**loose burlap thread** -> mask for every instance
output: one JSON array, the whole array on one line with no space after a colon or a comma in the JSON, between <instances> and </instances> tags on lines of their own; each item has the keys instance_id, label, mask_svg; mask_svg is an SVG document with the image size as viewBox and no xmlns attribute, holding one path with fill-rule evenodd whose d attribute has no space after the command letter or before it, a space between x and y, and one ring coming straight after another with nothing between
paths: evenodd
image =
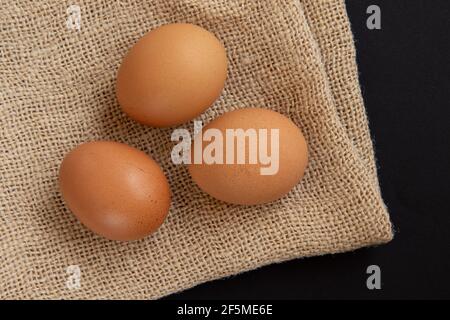
<instances>
[{"instance_id":1,"label":"loose burlap thread","mask_svg":"<svg viewBox=\"0 0 450 320\"><path fill-rule=\"evenodd\" d=\"M27 299L141 299L156 298L211 280L274 263L296 258L342 252L390 241L392 236L391 224L379 191L372 144L358 82L353 40L343 0L268 1L221 0L93 1L78 1L81 11L81 29L72 30L66 26L68 3L42 1L24 2L7 0L0 9L0 120L1 128L0 297ZM114 94L115 77L122 57L138 38L156 26L172 22L190 22L210 30L225 44L229 61L228 79L222 95L216 103L198 118L205 123L229 110L246 107L263 107L275 110L289 117L302 129L309 145L310 160L306 174L301 183L285 197L271 204L256 206L238 206L221 203L201 192L191 180L185 167L172 164L170 160L172 128L160 129L145 127L134 122L121 112ZM97 236L82 226L64 205L57 184L57 169L65 154L76 145L89 140L113 140L127 143L148 153L162 166L170 182L173 197L169 217L158 232L142 240L133 242L113 242ZM73 266L80 269L80 286L71 286ZM192 130L192 122L182 126Z\"/></svg>"}]
</instances>

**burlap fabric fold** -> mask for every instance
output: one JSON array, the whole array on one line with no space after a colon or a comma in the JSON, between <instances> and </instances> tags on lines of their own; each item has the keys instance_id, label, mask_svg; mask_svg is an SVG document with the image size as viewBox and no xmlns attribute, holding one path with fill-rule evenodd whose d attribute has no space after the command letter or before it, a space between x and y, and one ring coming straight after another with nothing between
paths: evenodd
<instances>
[{"instance_id":1,"label":"burlap fabric fold","mask_svg":"<svg viewBox=\"0 0 450 320\"><path fill-rule=\"evenodd\" d=\"M77 1L81 11L81 30L71 29L66 25L69 4L55 1L7 1L0 6L0 122L1 126L0 225L0 298L114 298L157 298L207 281L293 258L335 253L388 242L392 237L391 224L379 191L372 145L359 87L352 36L344 4L341 0L317 1L259 1L229 0ZM141 126L128 118L119 110L114 91L116 72L122 57L138 38L154 27L169 22L192 22L213 32L225 45L230 63L227 83L221 98L199 118L206 122L229 110L246 107L263 107L275 110L291 118L303 131L309 144L310 160L305 178L287 197L267 205L246 207L223 204L202 193L191 180L185 167L173 165L170 160L172 128L158 129ZM122 141L145 151L161 164L171 184L173 200L168 219L157 233L140 241L125 243L105 240L85 229L65 207L57 186L57 169L65 153L82 142L100 139ZM72 265L78 266L80 272L80 287L69 286ZM192 122L183 126L192 130Z\"/></svg>"}]
</instances>

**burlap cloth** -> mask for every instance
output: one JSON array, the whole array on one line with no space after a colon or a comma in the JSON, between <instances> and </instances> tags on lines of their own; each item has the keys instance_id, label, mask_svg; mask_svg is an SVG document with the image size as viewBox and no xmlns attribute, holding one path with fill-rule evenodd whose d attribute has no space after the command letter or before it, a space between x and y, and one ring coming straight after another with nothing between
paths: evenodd
<instances>
[{"instance_id":1,"label":"burlap cloth","mask_svg":"<svg viewBox=\"0 0 450 320\"><path fill-rule=\"evenodd\" d=\"M0 298L157 298L207 281L293 258L341 252L388 242L392 237L391 224L379 192L372 145L358 82L353 41L344 4L341 0L317 1L164 0L140 1L78 1L81 11L81 30L69 30L66 25L68 3L56 1L2 1L0 14L1 194L0 231ZM129 47L148 30L168 22L192 22L213 32L225 45L230 63L227 83L221 98L200 117L206 122L230 109L253 106L271 108L291 118L303 131L309 144L310 160L305 178L287 197L268 205L247 207L222 204L202 193L191 180L185 167L170 164L171 129L156 129L138 125L121 112L115 97L115 78L119 63ZM167 221L156 234L141 241L126 243L105 240L85 229L66 208L58 191L57 172L61 159L70 149L84 141L106 139L125 142L149 153L162 165L171 183L173 202ZM81 271L80 288L67 287L69 265L78 265ZM192 130L192 123L184 125Z\"/></svg>"}]
</instances>

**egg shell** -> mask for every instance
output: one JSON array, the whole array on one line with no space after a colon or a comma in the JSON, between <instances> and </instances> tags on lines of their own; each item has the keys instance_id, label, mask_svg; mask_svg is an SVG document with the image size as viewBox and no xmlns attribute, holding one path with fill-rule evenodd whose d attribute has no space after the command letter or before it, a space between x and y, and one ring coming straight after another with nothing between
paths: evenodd
<instances>
[{"instance_id":1,"label":"egg shell","mask_svg":"<svg viewBox=\"0 0 450 320\"><path fill-rule=\"evenodd\" d=\"M170 205L170 194L169 185L163 171L155 161L142 151L122 143L102 141L81 144L66 155L60 166L59 175L60 190L67 205L76 217L88 228L97 234L112 240L134 240L142 238L156 231L163 222L168 213Z\"/></svg>"},{"instance_id":2,"label":"egg shell","mask_svg":"<svg viewBox=\"0 0 450 320\"><path fill-rule=\"evenodd\" d=\"M225 138L227 129L268 129L279 129L279 152L278 171L272 175L261 175L261 168L267 166L258 159L258 163L250 164L248 160L249 150L247 145L245 151L247 162L239 165L236 161L232 164L226 163L220 164L216 163L210 164L205 163L199 164L191 163L188 167L189 173L196 184L205 192L215 198L232 204L253 205L271 202L281 198L300 182L307 166L308 158L307 144L301 131L290 119L279 113L267 109L255 108L245 108L226 113L215 119L203 128L203 132L211 128L218 129ZM191 147L191 161L194 162L195 140L203 139L197 134ZM223 146L224 160L226 157L226 144L224 141ZM211 142L202 141L203 149ZM236 158L237 143L235 143L234 154ZM269 155L271 151L270 143L268 143Z\"/></svg>"},{"instance_id":3,"label":"egg shell","mask_svg":"<svg viewBox=\"0 0 450 320\"><path fill-rule=\"evenodd\" d=\"M224 47L218 39L210 32L194 24L177 23L164 25L149 32L145 35L131 48L122 61L117 75L116 94L123 111L135 120L143 124L156 127L164 127L176 125L189 121L203 112L219 97L224 86L227 75L227 59Z\"/></svg>"}]
</instances>

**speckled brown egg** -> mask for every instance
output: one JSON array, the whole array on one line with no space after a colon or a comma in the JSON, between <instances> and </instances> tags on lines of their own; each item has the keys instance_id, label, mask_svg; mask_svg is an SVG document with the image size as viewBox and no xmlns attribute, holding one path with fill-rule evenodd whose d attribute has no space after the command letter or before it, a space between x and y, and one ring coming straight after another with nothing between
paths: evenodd
<instances>
[{"instance_id":1,"label":"speckled brown egg","mask_svg":"<svg viewBox=\"0 0 450 320\"><path fill-rule=\"evenodd\" d=\"M176 125L189 121L203 112L219 97L224 86L227 74L227 59L224 47L214 34L196 25L183 23L176 23L161 26L147 33L131 48L122 61L117 75L116 94L123 111L135 120L143 124L156 127L164 127Z\"/></svg>"},{"instance_id":2,"label":"speckled brown egg","mask_svg":"<svg viewBox=\"0 0 450 320\"><path fill-rule=\"evenodd\" d=\"M202 133L196 136L191 147L191 163L188 168L192 178L201 189L216 199L233 204L250 205L262 204L274 201L283 197L300 182L307 166L308 158L307 144L301 130L288 118L281 114L270 110L258 108L245 108L226 113L215 119L203 128ZM238 144L238 135L227 137L227 131L236 133L235 129L241 129L248 136L244 136L244 143ZM221 139L222 148L211 147L212 142ZM238 154L239 150L245 156L239 161ZM211 160L205 161L205 155L212 155ZM195 153L199 150L198 146L202 146L201 151L196 158ZM251 140L256 142L251 149ZM252 136L250 129L257 134ZM223 155L219 156L221 148ZM197 162L201 157L202 163ZM274 135L278 131L278 138ZM226 145L234 140L233 144ZM212 135L207 135L208 130ZM266 142L262 137L266 136Z\"/></svg>"},{"instance_id":3,"label":"speckled brown egg","mask_svg":"<svg viewBox=\"0 0 450 320\"><path fill-rule=\"evenodd\" d=\"M68 207L81 222L85 226L97 234L112 240L134 240L142 238L152 233L158 229L167 216L170 204L170 192L167 180L161 168L155 161L142 151L122 143L102 141L81 144L66 155L60 166L59 175L60 190Z\"/></svg>"}]
</instances>

